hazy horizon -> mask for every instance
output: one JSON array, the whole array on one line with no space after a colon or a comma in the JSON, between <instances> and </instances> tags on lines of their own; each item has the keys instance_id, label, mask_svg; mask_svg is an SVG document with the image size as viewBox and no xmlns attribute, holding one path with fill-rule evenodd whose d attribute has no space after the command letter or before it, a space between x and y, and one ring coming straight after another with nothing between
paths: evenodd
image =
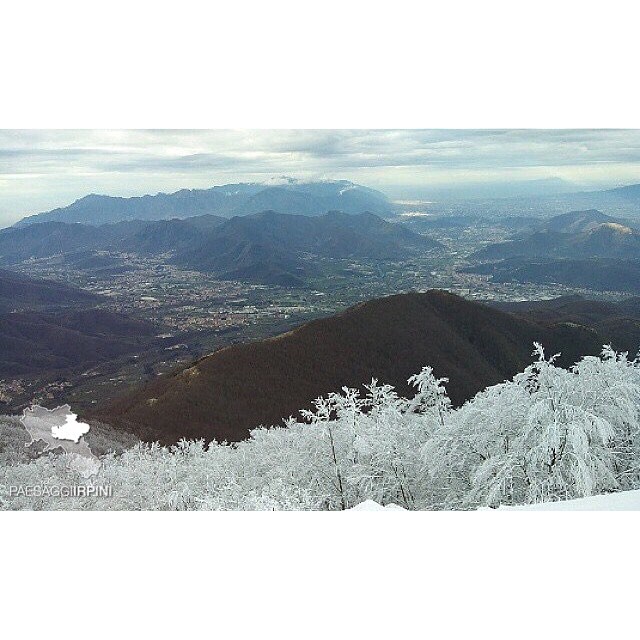
<instances>
[{"instance_id":1,"label":"hazy horizon","mask_svg":"<svg viewBox=\"0 0 640 640\"><path fill-rule=\"evenodd\" d=\"M0 227L8 226L25 216L63 206L91 193L126 197L242 182L261 182L283 175L305 180L344 179L378 189L393 199L466 198L504 197L599 189L640 182L640 130L583 130L0 130Z\"/></svg>"}]
</instances>

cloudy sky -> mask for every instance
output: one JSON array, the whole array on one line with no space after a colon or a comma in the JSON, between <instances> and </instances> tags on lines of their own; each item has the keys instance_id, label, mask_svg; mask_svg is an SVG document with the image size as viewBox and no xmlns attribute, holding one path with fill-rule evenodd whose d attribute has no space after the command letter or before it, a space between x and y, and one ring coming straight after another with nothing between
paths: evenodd
<instances>
[{"instance_id":1,"label":"cloudy sky","mask_svg":"<svg viewBox=\"0 0 640 640\"><path fill-rule=\"evenodd\" d=\"M379 189L395 199L483 195L512 195L525 181L567 181L563 188L599 188L640 182L640 130L453 130L131 130L0 130L0 227L11 224L23 216L63 206L89 193L129 196L188 188L203 188L231 182L260 181L283 175L313 179L344 178Z\"/></svg>"}]
</instances>

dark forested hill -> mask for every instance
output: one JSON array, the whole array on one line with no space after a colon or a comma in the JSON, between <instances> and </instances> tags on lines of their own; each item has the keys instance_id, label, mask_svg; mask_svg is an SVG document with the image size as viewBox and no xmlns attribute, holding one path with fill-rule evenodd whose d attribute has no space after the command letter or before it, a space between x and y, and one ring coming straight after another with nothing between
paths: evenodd
<instances>
[{"instance_id":1,"label":"dark forested hill","mask_svg":"<svg viewBox=\"0 0 640 640\"><path fill-rule=\"evenodd\" d=\"M28 310L42 309L48 307L61 307L73 305L84 305L94 303L98 300L97 296L85 291L59 283L48 280L32 278L16 272L0 269L0 312L19 310Z\"/></svg>"},{"instance_id":2,"label":"dark forested hill","mask_svg":"<svg viewBox=\"0 0 640 640\"><path fill-rule=\"evenodd\" d=\"M129 221L115 224L107 224L96 227L78 223L46 222L20 227L13 227L0 230L0 264L11 265L27 260L67 255L94 250L117 249L124 248L126 240L149 226L149 222Z\"/></svg>"},{"instance_id":3,"label":"dark forested hill","mask_svg":"<svg viewBox=\"0 0 640 640\"><path fill-rule=\"evenodd\" d=\"M120 314L94 307L102 299L91 293L56 282L28 277L22 274L0 269L0 377L45 376L49 374L76 371L84 367L104 362L123 355L140 351L151 345L157 332L155 325Z\"/></svg>"},{"instance_id":4,"label":"dark forested hill","mask_svg":"<svg viewBox=\"0 0 640 640\"><path fill-rule=\"evenodd\" d=\"M527 282L541 284L559 283L567 286L602 291L619 291L640 294L640 260L631 260L604 258L578 259L558 259L514 258L492 263L478 264L461 270L465 272L476 273L490 276L493 282Z\"/></svg>"},{"instance_id":5,"label":"dark forested hill","mask_svg":"<svg viewBox=\"0 0 640 640\"><path fill-rule=\"evenodd\" d=\"M100 363L125 354L139 351L149 344L156 331L152 324L132 319L120 314L98 309L87 309L50 313L26 312L0 314L0 376L18 377L74 370Z\"/></svg>"},{"instance_id":6,"label":"dark forested hill","mask_svg":"<svg viewBox=\"0 0 640 640\"><path fill-rule=\"evenodd\" d=\"M102 241L101 234L97 234L93 228L78 224L66 224L58 222L50 222L22 228L8 228L0 231L0 264L10 265L32 258L39 258L66 253L95 246Z\"/></svg>"},{"instance_id":7,"label":"dark forested hill","mask_svg":"<svg viewBox=\"0 0 640 640\"><path fill-rule=\"evenodd\" d=\"M577 295L548 300L521 302L488 302L492 306L538 323L549 325L561 323L572 323L592 328L618 350L627 351L634 357L640 348L640 298L630 298L621 302L589 300Z\"/></svg>"},{"instance_id":8,"label":"dark forested hill","mask_svg":"<svg viewBox=\"0 0 640 640\"><path fill-rule=\"evenodd\" d=\"M184 437L235 441L246 437L250 429L262 424L272 425L310 405L313 399L347 385L354 387L370 381L372 377L394 385L403 393L408 392L407 378L425 365L433 365L436 375L450 378L447 389L454 402L461 403L486 386L510 377L529 363L534 340L540 341L551 351L562 351L562 364L570 365L582 354L599 352L604 340L593 329L569 324L540 324L439 290L421 294L404 294L366 302L337 315L311 322L278 337L222 349L172 374L163 376L108 405L103 405L93 416L134 432L145 439L170 443Z\"/></svg>"}]
</instances>

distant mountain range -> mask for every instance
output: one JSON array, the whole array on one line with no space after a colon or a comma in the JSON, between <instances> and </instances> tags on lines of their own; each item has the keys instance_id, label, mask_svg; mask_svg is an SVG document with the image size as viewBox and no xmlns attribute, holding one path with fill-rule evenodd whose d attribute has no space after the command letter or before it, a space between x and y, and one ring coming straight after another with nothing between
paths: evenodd
<instances>
[{"instance_id":1,"label":"distant mountain range","mask_svg":"<svg viewBox=\"0 0 640 640\"><path fill-rule=\"evenodd\" d=\"M555 202L560 208L583 209L596 209L610 211L615 211L622 215L633 217L637 217L640 200L640 183L612 188L590 191L577 191L573 188L570 193L563 193L559 191L554 195L540 194L539 201L550 203Z\"/></svg>"},{"instance_id":2,"label":"distant mountain range","mask_svg":"<svg viewBox=\"0 0 640 640\"><path fill-rule=\"evenodd\" d=\"M548 190L538 190L532 189L530 193L510 198L504 198L503 203L509 208L516 206L518 202L526 201L535 206L544 205L541 207L548 210L547 205L555 205L558 211L570 209L579 210L596 209L608 211L615 211L621 215L637 218L640 202L640 183L612 188L587 191L577 191L575 186L567 185L571 188L555 189L555 194Z\"/></svg>"},{"instance_id":3,"label":"distant mountain range","mask_svg":"<svg viewBox=\"0 0 640 640\"><path fill-rule=\"evenodd\" d=\"M490 245L470 255L470 260L500 260L510 258L570 258L574 259L593 258L617 258L640 259L640 231L629 226L596 210L573 212L552 218L541 225L541 229L514 240Z\"/></svg>"},{"instance_id":4,"label":"distant mountain range","mask_svg":"<svg viewBox=\"0 0 640 640\"><path fill-rule=\"evenodd\" d=\"M336 209L346 213L361 213L367 211L381 215L390 215L394 209L382 192L344 180L330 181L306 182L283 177L275 183L246 183L217 186L207 189L185 189L169 194L162 193L128 198L92 194L84 197L67 206L24 218L16 226L52 221L96 225L106 224L129 220L160 220L208 215L228 217L252 214L267 210L273 210L283 213L307 215L319 215Z\"/></svg>"},{"instance_id":5,"label":"distant mountain range","mask_svg":"<svg viewBox=\"0 0 640 640\"><path fill-rule=\"evenodd\" d=\"M399 260L412 254L441 248L439 242L413 232L402 225L388 222L371 213L352 214L329 212L315 217L277 213L269 211L228 219L210 215L150 222L132 221L93 226L78 223L48 222L7 229L0 232L0 264L7 265L17 264L26 260L57 256L70 266L95 270L119 270L127 266L108 255L95 255L97 251L126 252L151 255L169 253L174 263L193 270L211 272L222 278L288 286L301 286L306 278L317 271L312 258L373 258L381 260Z\"/></svg>"},{"instance_id":6,"label":"distant mountain range","mask_svg":"<svg viewBox=\"0 0 640 640\"><path fill-rule=\"evenodd\" d=\"M400 394L408 393L407 378L424 365L433 365L436 375L448 377L447 391L455 403L460 404L486 386L509 378L531 361L532 342L541 341L551 353L562 352L561 364L570 365L583 354L597 353L608 339L589 327L568 323L539 323L440 291L430 291L423 294L403 294L363 303L335 316L310 322L275 338L223 348L171 374L162 376L112 402L105 403L89 416L126 429L146 440L173 443L183 437L236 441L247 437L249 430L260 425L278 425L284 418L310 406L314 398L345 386L358 387L373 377L396 386Z\"/></svg>"},{"instance_id":7,"label":"distant mountain range","mask_svg":"<svg viewBox=\"0 0 640 640\"><path fill-rule=\"evenodd\" d=\"M640 184L633 184L599 191L587 192L576 194L576 200L580 198L591 203L591 207L603 209L614 208L618 208L627 209L631 206L631 211L637 215L637 209L640 204Z\"/></svg>"}]
</instances>

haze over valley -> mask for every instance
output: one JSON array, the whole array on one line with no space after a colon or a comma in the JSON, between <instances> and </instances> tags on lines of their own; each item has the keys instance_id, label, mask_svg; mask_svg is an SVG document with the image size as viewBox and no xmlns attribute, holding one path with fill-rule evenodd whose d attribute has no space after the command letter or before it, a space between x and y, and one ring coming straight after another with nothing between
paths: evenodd
<instances>
[{"instance_id":1,"label":"haze over valley","mask_svg":"<svg viewBox=\"0 0 640 640\"><path fill-rule=\"evenodd\" d=\"M46 405L66 401L88 409L224 346L277 335L313 319L333 315L359 302L401 293L442 288L473 301L538 300L570 295L617 302L640 294L637 275L640 271L640 215L640 190L634 186L610 191L506 199L429 202L392 200L379 191L344 180L312 182L281 178L262 184L238 184L145 197L121 198L91 195L67 206L27 217L0 232L0 337L7 343L0 369L0 399L7 410L16 410L35 398ZM596 209L573 210L573 202L606 204L607 212Z\"/></svg>"}]
</instances>

